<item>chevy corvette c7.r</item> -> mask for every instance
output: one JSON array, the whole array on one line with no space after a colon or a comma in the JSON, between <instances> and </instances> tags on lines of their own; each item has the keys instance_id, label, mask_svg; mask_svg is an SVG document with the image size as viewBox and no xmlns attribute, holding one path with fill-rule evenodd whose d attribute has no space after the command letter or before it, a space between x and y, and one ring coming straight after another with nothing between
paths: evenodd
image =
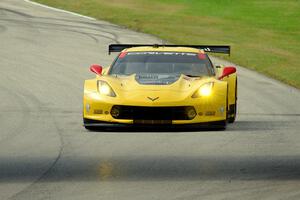
<instances>
[{"instance_id":1,"label":"chevy corvette c7.r","mask_svg":"<svg viewBox=\"0 0 300 200\"><path fill-rule=\"evenodd\" d=\"M110 67L104 69L99 65L91 65L90 70L96 74L95 78L90 80L86 80L84 85L83 112L84 127L90 130L96 127L106 127L151 126L155 127L160 126L174 127L181 126L201 127L204 124L213 125L218 128L225 129L227 122L235 122L237 101L237 79L236 70L233 66L226 67L213 65L206 52L223 53L230 54L230 46L176 45L154 45L114 44L109 46L109 53L114 52L121 52Z\"/></svg>"}]
</instances>

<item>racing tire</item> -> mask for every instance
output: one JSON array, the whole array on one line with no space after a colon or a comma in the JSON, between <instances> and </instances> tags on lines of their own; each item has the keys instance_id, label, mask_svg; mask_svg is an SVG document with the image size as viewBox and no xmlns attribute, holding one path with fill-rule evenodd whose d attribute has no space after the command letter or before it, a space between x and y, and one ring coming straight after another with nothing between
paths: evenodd
<instances>
[{"instance_id":1,"label":"racing tire","mask_svg":"<svg viewBox=\"0 0 300 200\"><path fill-rule=\"evenodd\" d=\"M232 123L236 120L237 108L237 78L236 80L235 95L235 104L230 105L229 108L228 123Z\"/></svg>"},{"instance_id":2,"label":"racing tire","mask_svg":"<svg viewBox=\"0 0 300 200\"><path fill-rule=\"evenodd\" d=\"M236 104L237 103L230 105L229 113L228 122L229 123L233 123L235 121L236 117L236 106L237 108Z\"/></svg>"}]
</instances>

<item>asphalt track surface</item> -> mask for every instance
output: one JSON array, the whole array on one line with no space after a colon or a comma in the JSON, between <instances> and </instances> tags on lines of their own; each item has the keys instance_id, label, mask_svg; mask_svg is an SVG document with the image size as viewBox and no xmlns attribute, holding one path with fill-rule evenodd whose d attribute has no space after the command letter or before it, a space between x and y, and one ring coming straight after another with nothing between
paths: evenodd
<instances>
[{"instance_id":1,"label":"asphalt track surface","mask_svg":"<svg viewBox=\"0 0 300 200\"><path fill-rule=\"evenodd\" d=\"M107 54L107 46L111 43L156 43L160 41L154 37L125 29L106 22L90 20L69 14L46 9L20 0L0 0L0 199L73 199L193 199L300 199L300 94L298 90L238 66L239 80L239 106L237 123L228 126L227 131L171 132L131 131L115 132L88 132L82 126L82 104L83 80L95 76L88 71L89 65L93 63L109 65L114 57Z\"/></svg>"}]
</instances>

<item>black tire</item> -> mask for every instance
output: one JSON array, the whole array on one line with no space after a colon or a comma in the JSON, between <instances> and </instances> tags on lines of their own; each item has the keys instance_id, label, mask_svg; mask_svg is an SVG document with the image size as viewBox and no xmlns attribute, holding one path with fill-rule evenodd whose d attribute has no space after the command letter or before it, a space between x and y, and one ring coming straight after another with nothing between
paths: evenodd
<instances>
[{"instance_id":1,"label":"black tire","mask_svg":"<svg viewBox=\"0 0 300 200\"><path fill-rule=\"evenodd\" d=\"M236 106L237 108L236 104L232 104L234 105L230 105L229 113L228 122L229 123L233 123L235 121L236 117Z\"/></svg>"},{"instance_id":2,"label":"black tire","mask_svg":"<svg viewBox=\"0 0 300 200\"><path fill-rule=\"evenodd\" d=\"M232 123L236 120L237 108L237 78L236 80L235 95L235 104L230 105L228 116L228 123Z\"/></svg>"}]
</instances>

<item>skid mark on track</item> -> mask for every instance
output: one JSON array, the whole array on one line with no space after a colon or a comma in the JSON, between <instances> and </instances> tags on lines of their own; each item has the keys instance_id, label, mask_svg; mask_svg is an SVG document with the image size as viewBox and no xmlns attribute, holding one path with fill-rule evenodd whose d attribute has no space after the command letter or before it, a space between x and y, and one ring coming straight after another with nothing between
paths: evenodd
<instances>
[{"instance_id":1,"label":"skid mark on track","mask_svg":"<svg viewBox=\"0 0 300 200\"><path fill-rule=\"evenodd\" d=\"M34 26L30 26L37 31L38 29L63 31L77 33L82 34L89 37L98 43L99 41L97 37L104 38L106 38L115 42L116 43L120 43L118 35L112 31L106 31L102 29L102 25L96 25L98 26L94 28L83 26L73 25L69 25L57 23L53 23L36 21L35 23L34 21ZM0 19L0 21L13 22L14 22L19 25L20 24L26 24L29 22L28 21L12 19ZM93 32L86 32L88 31L95 31ZM78 29L80 30L82 31L78 31Z\"/></svg>"},{"instance_id":2,"label":"skid mark on track","mask_svg":"<svg viewBox=\"0 0 300 200\"><path fill-rule=\"evenodd\" d=\"M32 16L28 14L22 12L9 9L5 8L0 8L0 10L11 13L18 15L23 17L32 18Z\"/></svg>"},{"instance_id":3,"label":"skid mark on track","mask_svg":"<svg viewBox=\"0 0 300 200\"><path fill-rule=\"evenodd\" d=\"M60 143L58 153L56 157L50 166L40 175L38 179L37 179L32 183L28 186L22 190L10 197L9 199L16 199L24 193L31 189L36 183L41 181L42 179L46 177L60 159L63 151L64 146L64 142L61 131L59 128L57 123L53 115L50 110L46 107L44 107L42 102L40 102L38 98L28 91L27 91L24 96L31 101L35 105L38 107L38 110L42 111L42 110L48 114L48 118L51 119L51 120L54 125L56 132L57 133L60 140ZM26 89L23 90L26 91Z\"/></svg>"},{"instance_id":4,"label":"skid mark on track","mask_svg":"<svg viewBox=\"0 0 300 200\"><path fill-rule=\"evenodd\" d=\"M12 139L21 134L22 134L23 130L29 126L29 121L31 117L30 113L30 109L28 105L24 99L20 94L20 93L13 91L8 88L1 86L1 90L5 92L7 95L12 97L20 106L20 110L18 110L18 113L21 114L21 119L19 124L16 124L15 128L8 130L4 130L10 133L0 139L0 145L7 142L7 141Z\"/></svg>"}]
</instances>

